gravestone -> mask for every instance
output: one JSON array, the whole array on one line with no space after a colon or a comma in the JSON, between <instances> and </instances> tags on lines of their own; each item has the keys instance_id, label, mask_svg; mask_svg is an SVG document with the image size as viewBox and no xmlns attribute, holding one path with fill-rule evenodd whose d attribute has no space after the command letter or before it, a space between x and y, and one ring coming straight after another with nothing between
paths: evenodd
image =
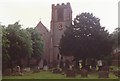
<instances>
[{"instance_id":1,"label":"gravestone","mask_svg":"<svg viewBox=\"0 0 120 81\"><path fill-rule=\"evenodd\" d=\"M109 78L109 72L107 71L100 71L98 72L99 78Z\"/></svg>"},{"instance_id":2,"label":"gravestone","mask_svg":"<svg viewBox=\"0 0 120 81\"><path fill-rule=\"evenodd\" d=\"M41 59L40 63L39 61L39 67L41 71L43 68L43 60Z\"/></svg>"},{"instance_id":3,"label":"gravestone","mask_svg":"<svg viewBox=\"0 0 120 81\"><path fill-rule=\"evenodd\" d=\"M80 71L81 77L88 77L88 71L85 69L81 69L81 73Z\"/></svg>"},{"instance_id":4,"label":"gravestone","mask_svg":"<svg viewBox=\"0 0 120 81\"><path fill-rule=\"evenodd\" d=\"M22 70L25 72L30 72L30 67L27 67Z\"/></svg>"},{"instance_id":5,"label":"gravestone","mask_svg":"<svg viewBox=\"0 0 120 81\"><path fill-rule=\"evenodd\" d=\"M98 73L99 77L100 78L109 78L109 66L105 65L105 67L104 65Z\"/></svg>"},{"instance_id":6,"label":"gravestone","mask_svg":"<svg viewBox=\"0 0 120 81\"><path fill-rule=\"evenodd\" d=\"M70 63L70 62L67 58L65 61L65 68L69 69Z\"/></svg>"},{"instance_id":7,"label":"gravestone","mask_svg":"<svg viewBox=\"0 0 120 81\"><path fill-rule=\"evenodd\" d=\"M109 71L109 66L106 65L102 67L101 70L102 71Z\"/></svg>"},{"instance_id":8,"label":"gravestone","mask_svg":"<svg viewBox=\"0 0 120 81\"><path fill-rule=\"evenodd\" d=\"M46 71L48 70L48 64L45 58L43 61L43 70Z\"/></svg>"},{"instance_id":9,"label":"gravestone","mask_svg":"<svg viewBox=\"0 0 120 81\"><path fill-rule=\"evenodd\" d=\"M15 76L22 76L23 74L21 72L20 66L17 66L13 68L13 72L12 75Z\"/></svg>"},{"instance_id":10,"label":"gravestone","mask_svg":"<svg viewBox=\"0 0 120 81\"><path fill-rule=\"evenodd\" d=\"M33 73L38 73L39 71L39 67L37 66L36 65L33 69Z\"/></svg>"},{"instance_id":11,"label":"gravestone","mask_svg":"<svg viewBox=\"0 0 120 81\"><path fill-rule=\"evenodd\" d=\"M48 66L46 64L44 67L43 65L43 70L46 71L48 70Z\"/></svg>"}]
</instances>

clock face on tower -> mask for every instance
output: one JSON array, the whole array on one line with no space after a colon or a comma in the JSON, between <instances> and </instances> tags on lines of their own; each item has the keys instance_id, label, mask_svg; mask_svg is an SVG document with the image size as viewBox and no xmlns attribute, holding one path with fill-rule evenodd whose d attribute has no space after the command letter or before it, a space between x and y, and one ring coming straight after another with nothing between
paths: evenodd
<instances>
[{"instance_id":1,"label":"clock face on tower","mask_svg":"<svg viewBox=\"0 0 120 81\"><path fill-rule=\"evenodd\" d=\"M63 27L62 23L59 23L58 28L60 30L64 29L63 28Z\"/></svg>"}]
</instances>

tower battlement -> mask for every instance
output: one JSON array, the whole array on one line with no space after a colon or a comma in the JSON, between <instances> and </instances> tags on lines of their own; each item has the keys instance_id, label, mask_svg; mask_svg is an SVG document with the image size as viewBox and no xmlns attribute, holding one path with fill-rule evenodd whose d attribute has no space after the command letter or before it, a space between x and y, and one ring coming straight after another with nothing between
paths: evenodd
<instances>
[{"instance_id":1,"label":"tower battlement","mask_svg":"<svg viewBox=\"0 0 120 81\"><path fill-rule=\"evenodd\" d=\"M72 21L72 10L70 4L71 3L62 3L60 4L52 4L52 13L51 17L52 15L51 20L51 32L50 32L52 36L51 37L51 49L50 53L51 57L51 61L58 61L58 55L60 57L61 56L59 52L59 46L60 40L62 36L63 35L65 30L66 30L66 27L69 27Z\"/></svg>"},{"instance_id":2,"label":"tower battlement","mask_svg":"<svg viewBox=\"0 0 120 81\"><path fill-rule=\"evenodd\" d=\"M55 8L62 7L69 7L70 5L70 3L68 1L66 4L64 3L59 4L59 3L55 5L56 4L52 4L53 9L54 8L57 7Z\"/></svg>"}]
</instances>

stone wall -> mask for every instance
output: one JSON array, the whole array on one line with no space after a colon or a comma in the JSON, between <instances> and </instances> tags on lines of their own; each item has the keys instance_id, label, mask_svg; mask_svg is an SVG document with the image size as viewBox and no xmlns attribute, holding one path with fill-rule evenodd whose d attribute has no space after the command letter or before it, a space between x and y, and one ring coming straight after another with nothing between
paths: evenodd
<instances>
[{"instance_id":1,"label":"stone wall","mask_svg":"<svg viewBox=\"0 0 120 81\"><path fill-rule=\"evenodd\" d=\"M43 25L41 21L40 21L36 27L36 29L41 35L43 41L44 47L43 54L42 55L42 59L46 59L48 62L50 59L50 35L51 37L49 30Z\"/></svg>"},{"instance_id":2,"label":"stone wall","mask_svg":"<svg viewBox=\"0 0 120 81\"><path fill-rule=\"evenodd\" d=\"M59 53L59 49L58 49L61 37L66 29L66 27L69 27L72 21L72 10L70 4L70 3L65 4L63 3L61 4L54 5L53 3L52 7L52 11L51 26L51 34L52 38L51 36L52 41L51 42L52 44L50 54L51 56L52 54L51 61L57 61L57 57ZM61 8L63 12L62 11L63 16L63 20L59 20L58 14L60 13L58 12Z\"/></svg>"}]
</instances>

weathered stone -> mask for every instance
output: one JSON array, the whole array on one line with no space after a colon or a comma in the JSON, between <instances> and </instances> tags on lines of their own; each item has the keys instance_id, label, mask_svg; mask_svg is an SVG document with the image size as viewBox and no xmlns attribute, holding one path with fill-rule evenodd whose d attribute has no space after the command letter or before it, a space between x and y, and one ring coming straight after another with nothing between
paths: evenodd
<instances>
[{"instance_id":1,"label":"weathered stone","mask_svg":"<svg viewBox=\"0 0 120 81\"><path fill-rule=\"evenodd\" d=\"M35 66L33 69L33 73L38 73L40 71L38 67L39 66Z\"/></svg>"},{"instance_id":2,"label":"weathered stone","mask_svg":"<svg viewBox=\"0 0 120 81\"><path fill-rule=\"evenodd\" d=\"M43 69L43 60L40 60L39 64L39 68L42 69Z\"/></svg>"},{"instance_id":3,"label":"weathered stone","mask_svg":"<svg viewBox=\"0 0 120 81\"><path fill-rule=\"evenodd\" d=\"M48 66L47 65L43 67L43 70L46 71L48 70Z\"/></svg>"},{"instance_id":4,"label":"weathered stone","mask_svg":"<svg viewBox=\"0 0 120 81\"><path fill-rule=\"evenodd\" d=\"M30 67L26 67L28 68L25 68L21 71L26 72L30 72Z\"/></svg>"},{"instance_id":5,"label":"weathered stone","mask_svg":"<svg viewBox=\"0 0 120 81\"><path fill-rule=\"evenodd\" d=\"M109 78L109 72L107 71L100 71L98 72L99 78Z\"/></svg>"},{"instance_id":6,"label":"weathered stone","mask_svg":"<svg viewBox=\"0 0 120 81\"><path fill-rule=\"evenodd\" d=\"M13 70L12 75L15 76L22 76L24 74L22 73L21 72L20 66L17 66L13 68Z\"/></svg>"},{"instance_id":7,"label":"weathered stone","mask_svg":"<svg viewBox=\"0 0 120 81\"><path fill-rule=\"evenodd\" d=\"M41 34L44 46L42 57L43 59L47 59L47 61L52 62L54 62L54 60L60 60L57 58L59 54L59 49L58 51L59 45L59 44L61 37L64 32L66 28L67 25L69 27L71 25L72 19L72 10L70 4L65 4L67 5L59 5L59 8L58 6L54 6L54 8L52 8L51 26L50 33L48 30L42 23L41 21L38 23L35 29L38 30L39 33ZM62 20L58 20L60 19L62 18ZM62 11L59 10L63 9L62 10ZM56 11L57 9L57 13Z\"/></svg>"},{"instance_id":8,"label":"weathered stone","mask_svg":"<svg viewBox=\"0 0 120 81\"><path fill-rule=\"evenodd\" d=\"M105 65L106 66L101 67L101 71L109 71L109 66Z\"/></svg>"},{"instance_id":9,"label":"weathered stone","mask_svg":"<svg viewBox=\"0 0 120 81\"><path fill-rule=\"evenodd\" d=\"M86 69L82 69L80 73L81 73L81 77L88 77L88 71Z\"/></svg>"}]
</instances>

